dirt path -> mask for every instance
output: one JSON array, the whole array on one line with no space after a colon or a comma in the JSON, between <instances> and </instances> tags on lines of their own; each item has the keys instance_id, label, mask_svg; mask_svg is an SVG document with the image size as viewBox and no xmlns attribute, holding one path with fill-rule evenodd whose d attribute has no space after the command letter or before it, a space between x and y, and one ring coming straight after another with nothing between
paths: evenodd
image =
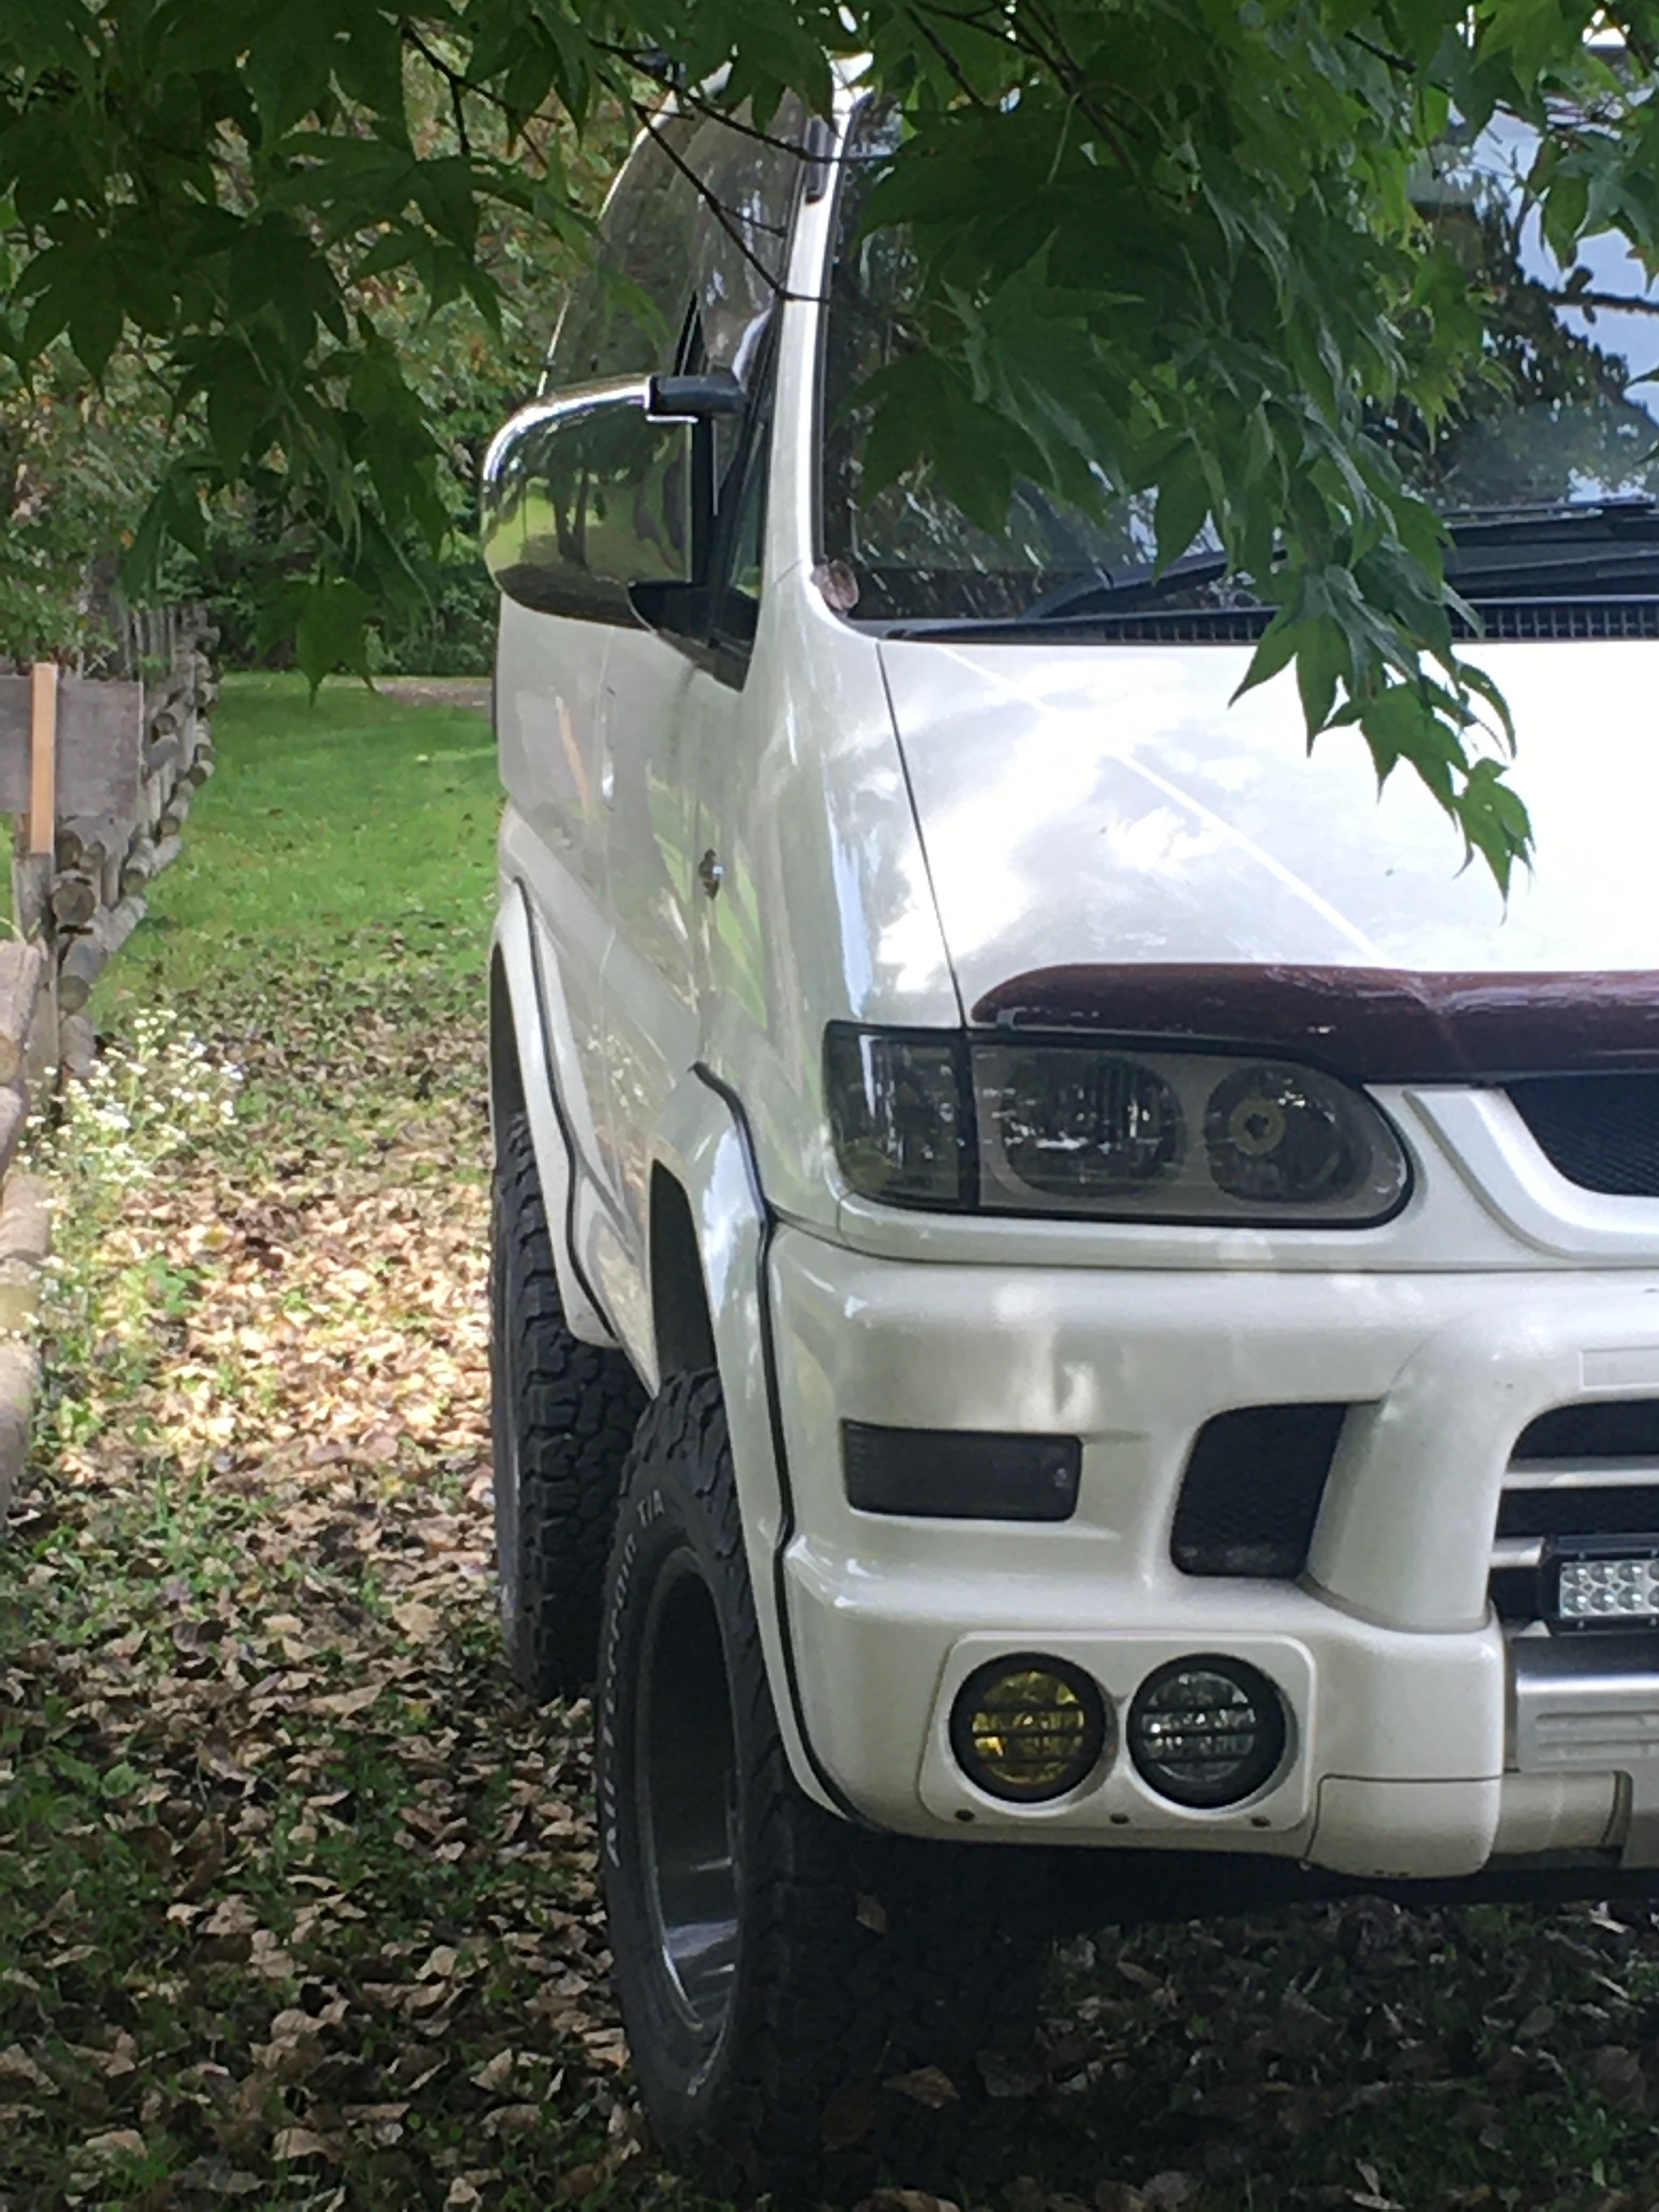
<instances>
[{"instance_id":1,"label":"dirt path","mask_svg":"<svg viewBox=\"0 0 1659 2212\"><path fill-rule=\"evenodd\" d=\"M381 677L375 679L375 689L391 697L412 703L469 708L488 716L491 707L491 680L486 677Z\"/></svg>"}]
</instances>

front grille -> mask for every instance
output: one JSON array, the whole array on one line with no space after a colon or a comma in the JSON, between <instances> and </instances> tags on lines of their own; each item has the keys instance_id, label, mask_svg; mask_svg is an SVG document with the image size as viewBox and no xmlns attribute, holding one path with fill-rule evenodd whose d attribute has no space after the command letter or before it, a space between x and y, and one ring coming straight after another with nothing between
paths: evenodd
<instances>
[{"instance_id":1,"label":"front grille","mask_svg":"<svg viewBox=\"0 0 1659 2212\"><path fill-rule=\"evenodd\" d=\"M1214 1416L1198 1433L1184 1476L1172 1530L1171 1552L1176 1565L1188 1575L1292 1579L1302 1571L1347 1407L1344 1403L1263 1404Z\"/></svg>"},{"instance_id":2,"label":"front grille","mask_svg":"<svg viewBox=\"0 0 1659 2212\"><path fill-rule=\"evenodd\" d=\"M1558 1407L1533 1421L1518 1438L1505 1475L1492 1559L1490 1590L1494 1608L1505 1622L1526 1625L1543 1616L1539 1573L1548 1541L1604 1537L1659 1538L1659 1399Z\"/></svg>"},{"instance_id":3,"label":"front grille","mask_svg":"<svg viewBox=\"0 0 1659 2212\"><path fill-rule=\"evenodd\" d=\"M1659 1073L1573 1074L1517 1080L1505 1088L1540 1147L1565 1177L1584 1188L1609 1194L1659 1197Z\"/></svg>"},{"instance_id":4,"label":"front grille","mask_svg":"<svg viewBox=\"0 0 1659 2212\"><path fill-rule=\"evenodd\" d=\"M1554 599L1479 602L1481 629L1478 634L1488 641L1553 641L1571 640L1650 640L1659 637L1659 599L1635 598L1621 599ZM1478 635L1471 626L1459 620L1454 623L1455 633L1464 638Z\"/></svg>"}]
</instances>

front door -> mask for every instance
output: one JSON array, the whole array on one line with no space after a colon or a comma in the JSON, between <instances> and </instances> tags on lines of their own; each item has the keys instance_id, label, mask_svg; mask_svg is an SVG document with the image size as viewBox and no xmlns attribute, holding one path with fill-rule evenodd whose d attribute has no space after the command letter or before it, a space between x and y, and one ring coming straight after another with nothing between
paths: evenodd
<instances>
[{"instance_id":1,"label":"front door","mask_svg":"<svg viewBox=\"0 0 1659 2212\"><path fill-rule=\"evenodd\" d=\"M690 280L675 367L731 371L748 395L744 414L700 422L693 441L695 573L708 587L693 635L674 636L642 629L614 634L604 675L601 781L605 794L607 902L615 923L600 988L605 1068L627 1245L601 1289L627 1341L650 1342L647 1265L651 1145L668 1097L698 1059L704 1018L698 1000L699 942L710 899L698 813L698 787L718 763L741 696L754 628L769 435L771 351L800 162L777 122L767 137L708 119L684 155L702 184L685 267Z\"/></svg>"}]
</instances>

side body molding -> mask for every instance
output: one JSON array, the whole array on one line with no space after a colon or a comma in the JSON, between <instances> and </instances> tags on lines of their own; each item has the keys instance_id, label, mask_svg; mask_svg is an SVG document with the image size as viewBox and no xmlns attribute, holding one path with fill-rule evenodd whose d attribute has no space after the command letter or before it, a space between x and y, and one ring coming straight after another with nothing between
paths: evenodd
<instances>
[{"instance_id":1,"label":"side body molding","mask_svg":"<svg viewBox=\"0 0 1659 2212\"><path fill-rule=\"evenodd\" d=\"M510 1006L525 1102L551 1238L561 1299L568 1326L581 1340L610 1348L616 1342L576 1255L573 1228L573 1150L558 1094L547 1029L544 990L557 981L544 975L522 885L504 884L493 931L492 959L500 961Z\"/></svg>"},{"instance_id":2,"label":"side body molding","mask_svg":"<svg viewBox=\"0 0 1659 2212\"><path fill-rule=\"evenodd\" d=\"M742 1107L719 1079L700 1067L682 1079L668 1099L653 1144L653 1158L676 1178L686 1195L696 1235L705 1292L725 1401L750 1577L769 1681L793 1774L803 1791L826 1808L857 1820L861 1817L817 1759L805 1728L788 1616L784 1559L795 1527L771 1333L769 1255L774 1220L762 1189Z\"/></svg>"}]
</instances>

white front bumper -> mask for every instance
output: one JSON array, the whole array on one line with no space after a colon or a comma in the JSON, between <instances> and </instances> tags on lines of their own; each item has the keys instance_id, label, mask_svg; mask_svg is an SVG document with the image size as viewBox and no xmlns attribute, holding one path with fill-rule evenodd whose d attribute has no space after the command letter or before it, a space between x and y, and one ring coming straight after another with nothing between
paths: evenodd
<instances>
[{"instance_id":1,"label":"white front bumper","mask_svg":"<svg viewBox=\"0 0 1659 2212\"><path fill-rule=\"evenodd\" d=\"M772 1246L772 1297L796 1526L786 1553L788 1614L805 1725L817 1757L861 1812L896 1831L1133 1846L1270 1851L1372 1877L1474 1873L1495 1853L1598 1846L1619 1837L1626 1794L1612 1769L1512 1772L1509 1650L1486 1601L1487 1567L1504 1470L1518 1433L1540 1411L1584 1399L1659 1395L1659 1273L1285 1274L921 1264L871 1258L785 1228ZM1089 1785L1053 1806L1009 1806L975 1788L951 1755L947 1721L955 1689L986 1658L1025 1650L1068 1657L1094 1675L1121 1712L1140 1680L1165 1658L1209 1652L1249 1658L1277 1682L1291 1716L1291 1751L1280 1776L1260 1797L1225 1812L1193 1812L1155 1796L1121 1752ZM1173 1565L1170 1534L1188 1453L1204 1421L1234 1407L1303 1400L1368 1407L1345 1427L1302 1583L1191 1578ZM1060 1433L1083 1440L1078 1512L1064 1524L922 1520L854 1512L844 1497L840 1424L848 1419L902 1427Z\"/></svg>"}]
</instances>

